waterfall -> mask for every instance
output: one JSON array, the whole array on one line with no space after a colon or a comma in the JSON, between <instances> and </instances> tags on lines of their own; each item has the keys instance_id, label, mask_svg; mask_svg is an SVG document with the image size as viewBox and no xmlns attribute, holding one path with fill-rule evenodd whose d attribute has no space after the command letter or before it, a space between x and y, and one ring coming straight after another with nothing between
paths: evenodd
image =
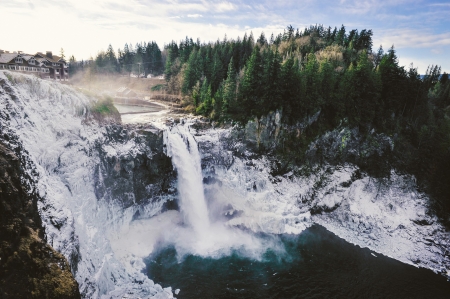
<instances>
[{"instance_id":1,"label":"waterfall","mask_svg":"<svg viewBox=\"0 0 450 299\"><path fill-rule=\"evenodd\" d=\"M268 247L279 253L284 252L284 247L282 248L270 238L265 239L231 226L221 219L211 219L205 198L201 165L201 159L197 143L189 130L190 122L167 128L164 132L164 142L166 146L166 155L172 158L172 163L178 174L177 182L180 211L184 225L180 227L174 218L163 232L163 237L165 244L173 244L180 257L190 254L206 257L218 258L222 256L228 256L237 251L241 255L260 260ZM219 204L213 201L210 205Z\"/></svg>"},{"instance_id":2,"label":"waterfall","mask_svg":"<svg viewBox=\"0 0 450 299\"><path fill-rule=\"evenodd\" d=\"M165 131L165 143L167 147L167 155L172 158L172 162L178 174L178 189L180 201L180 209L186 223L192 227L199 238L204 237L210 226L207 207L204 194L202 179L201 164L201 160L196 141L190 132L187 124L185 125L179 125Z\"/></svg>"}]
</instances>

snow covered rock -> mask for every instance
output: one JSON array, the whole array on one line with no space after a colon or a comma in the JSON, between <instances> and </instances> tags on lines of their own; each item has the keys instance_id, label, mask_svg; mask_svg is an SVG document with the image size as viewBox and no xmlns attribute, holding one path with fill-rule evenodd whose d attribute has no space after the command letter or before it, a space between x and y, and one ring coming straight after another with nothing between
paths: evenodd
<instances>
[{"instance_id":1,"label":"snow covered rock","mask_svg":"<svg viewBox=\"0 0 450 299\"><path fill-rule=\"evenodd\" d=\"M340 163L339 148L349 157L353 155L355 159L363 159L361 148L366 156L374 155L379 156L381 151L389 151L393 145L390 139L383 135L374 134L371 145L369 140L362 140L358 132L346 129L330 132L318 138L311 148L322 147L328 149L324 152L336 165L318 164L307 171L298 170L281 175L272 175L271 170L274 164L273 158L255 154L247 144L245 138L235 139L237 133L230 129L216 129L203 126L193 126L197 129L196 136L202 156L203 172L207 182L211 182L204 188L210 197L222 205L216 211L229 219L229 224L246 228L256 232L277 233L299 233L314 223L320 224L332 232L350 242L410 264L430 269L436 272L447 274L450 269L450 233L441 225L436 217L428 214L429 197L418 191L414 177L407 175L401 175L392 170L388 176L383 178L372 178L352 163Z\"/></svg>"},{"instance_id":2,"label":"snow covered rock","mask_svg":"<svg viewBox=\"0 0 450 299\"><path fill-rule=\"evenodd\" d=\"M153 128L139 128L133 131L116 124L114 116L110 122L106 116L100 121L91 111L97 100L58 82L46 81L30 76L0 70L0 122L3 134L16 137L27 152L34 166L29 172L35 172L38 177L37 190L42 199L38 205L48 243L67 258L71 264L74 275L80 286L81 295L86 298L120 298L125 294L133 294L142 298L157 296L161 298L173 298L171 291L155 284L137 269L126 266L114 256L110 241L119 230L128 225L134 217L157 214L164 208L164 204L171 198L169 193L171 176L170 160L162 156L162 134ZM146 177L149 172L154 176Z\"/></svg>"}]
</instances>

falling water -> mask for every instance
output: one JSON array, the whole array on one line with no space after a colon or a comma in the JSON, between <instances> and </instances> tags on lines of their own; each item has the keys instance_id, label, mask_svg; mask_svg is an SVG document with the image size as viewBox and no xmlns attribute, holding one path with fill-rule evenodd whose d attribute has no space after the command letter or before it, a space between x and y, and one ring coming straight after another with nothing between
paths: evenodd
<instances>
[{"instance_id":1,"label":"falling water","mask_svg":"<svg viewBox=\"0 0 450 299\"><path fill-rule=\"evenodd\" d=\"M178 173L178 189L180 200L180 208L185 220L193 229L199 237L204 236L208 230L210 225L203 187L202 179L200 154L197 147L197 143L189 131L188 125L179 125L165 131L165 143L167 147L167 155L172 157L172 162Z\"/></svg>"},{"instance_id":2,"label":"falling water","mask_svg":"<svg viewBox=\"0 0 450 299\"><path fill-rule=\"evenodd\" d=\"M180 256L191 254L206 257L214 257L227 256L237 251L243 256L247 256L256 259L260 259L269 247L278 252L283 252L285 248L280 248L278 243L270 239L264 240L237 228L228 225L220 219L211 219L205 199L201 166L201 159L196 140L189 131L189 123L182 125L178 125L164 131L164 140L166 147L166 154L172 158L172 163L178 174L178 187L180 211L184 221L185 227L173 226L164 235L166 244L173 244Z\"/></svg>"}]
</instances>

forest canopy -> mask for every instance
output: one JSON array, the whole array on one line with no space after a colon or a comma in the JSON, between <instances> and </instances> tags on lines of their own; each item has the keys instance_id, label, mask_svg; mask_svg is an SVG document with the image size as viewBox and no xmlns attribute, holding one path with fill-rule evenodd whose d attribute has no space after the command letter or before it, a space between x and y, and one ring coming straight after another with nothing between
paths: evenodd
<instances>
[{"instance_id":1,"label":"forest canopy","mask_svg":"<svg viewBox=\"0 0 450 299\"><path fill-rule=\"evenodd\" d=\"M312 140L321 134L340 126L357 127L364 135L376 131L393 137L394 149L392 153L374 160L369 170L382 170L380 175L388 175L391 168L414 174L419 180L420 184L433 195L436 212L450 211L450 81L447 73L441 74L440 66L430 66L422 76L412 64L407 68L400 65L393 45L385 51L382 46L373 51L372 30L347 30L343 24L339 29L315 25L300 31L288 26L282 35L266 37L263 32L257 39L251 34L235 40L223 39L213 43L201 44L190 39L166 46L165 74L168 92L182 95L184 104L188 110L220 122L230 120L243 124L248 121L266 115L271 111L282 111L283 121L286 125L292 125L320 112L320 116L314 127L306 131L300 139L292 138L288 141L295 150L289 153L288 147L281 145L276 154L298 165L306 162L301 152L306 150Z\"/></svg>"},{"instance_id":2,"label":"forest canopy","mask_svg":"<svg viewBox=\"0 0 450 299\"><path fill-rule=\"evenodd\" d=\"M381 46L373 50L372 30L349 30L344 26L334 28L315 25L301 30L288 26L281 35L267 37L263 32L256 38L250 33L236 39L224 38L215 42L203 43L188 37L180 42L171 41L161 52L156 42L138 44L133 48L127 44L116 56L111 46L95 58L93 66L96 72L126 74L141 72L145 75L164 73L166 83L163 87L167 93L179 95L186 110L218 122L230 121L243 125L249 121L277 110L282 112L284 125L293 125L319 112L320 116L314 128L306 131L293 147L298 152L304 151L312 139L327 131L342 125L356 127L365 134L376 131L393 137L395 147L390 156L382 157L375 163L385 165L385 169L395 168L414 174L435 199L436 210L450 211L450 81L447 73L441 74L440 66L430 66L422 75L412 64L407 68L400 66L394 46L385 49ZM286 147L281 147L277 153L299 164L304 162L302 154L286 153Z\"/></svg>"}]
</instances>

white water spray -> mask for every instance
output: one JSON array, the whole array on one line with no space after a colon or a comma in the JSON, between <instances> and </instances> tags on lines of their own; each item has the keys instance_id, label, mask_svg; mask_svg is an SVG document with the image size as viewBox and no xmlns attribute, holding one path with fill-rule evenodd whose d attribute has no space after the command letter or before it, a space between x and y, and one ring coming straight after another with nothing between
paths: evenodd
<instances>
[{"instance_id":1,"label":"white water spray","mask_svg":"<svg viewBox=\"0 0 450 299\"><path fill-rule=\"evenodd\" d=\"M189 131L189 122L164 131L164 140L166 147L166 154L172 158L172 163L178 174L177 182L179 197L180 212L186 226L178 226L176 214L164 213L159 217L163 218L165 214L172 219L165 222L170 225L164 229L163 239L165 244L174 244L180 256L187 254L193 254L201 256L218 257L230 254L234 251L238 251L242 254L257 259L261 258L263 254L269 247L281 252L278 245L270 240L264 240L237 228L232 227L221 221L210 221L208 208L205 199L201 166L201 159L196 140Z\"/></svg>"},{"instance_id":2,"label":"white water spray","mask_svg":"<svg viewBox=\"0 0 450 299\"><path fill-rule=\"evenodd\" d=\"M200 238L204 238L210 226L207 206L205 200L202 181L201 160L199 152L197 147L197 143L191 134L187 125L183 126L177 126L165 131L165 143L167 147L167 155L172 158L172 162L178 173L178 188L180 199L180 207L186 222L191 226Z\"/></svg>"}]
</instances>

